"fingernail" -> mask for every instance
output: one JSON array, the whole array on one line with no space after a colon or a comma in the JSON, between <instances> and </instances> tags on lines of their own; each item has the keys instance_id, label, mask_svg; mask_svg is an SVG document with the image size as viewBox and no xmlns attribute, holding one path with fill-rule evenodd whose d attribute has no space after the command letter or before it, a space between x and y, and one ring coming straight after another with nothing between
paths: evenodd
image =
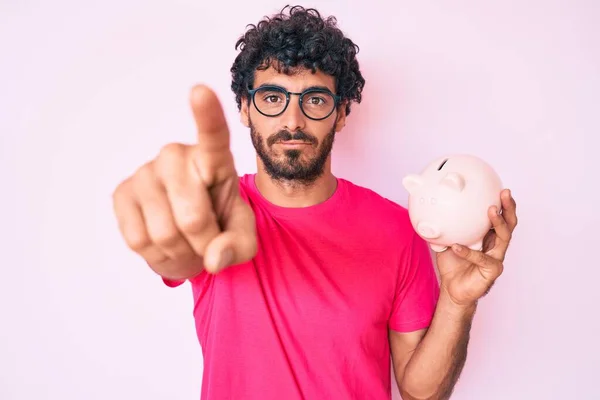
<instances>
[{"instance_id":1,"label":"fingernail","mask_svg":"<svg viewBox=\"0 0 600 400\"><path fill-rule=\"evenodd\" d=\"M204 265L209 268L206 269L212 272L216 270L220 261L220 254L216 253L218 254L213 254L207 257L205 257L204 264Z\"/></svg>"},{"instance_id":2,"label":"fingernail","mask_svg":"<svg viewBox=\"0 0 600 400\"><path fill-rule=\"evenodd\" d=\"M210 257L206 259L206 265L208 265L212 272L217 272L230 264L232 257L232 251L229 249L225 249L220 253L215 253Z\"/></svg>"}]
</instances>

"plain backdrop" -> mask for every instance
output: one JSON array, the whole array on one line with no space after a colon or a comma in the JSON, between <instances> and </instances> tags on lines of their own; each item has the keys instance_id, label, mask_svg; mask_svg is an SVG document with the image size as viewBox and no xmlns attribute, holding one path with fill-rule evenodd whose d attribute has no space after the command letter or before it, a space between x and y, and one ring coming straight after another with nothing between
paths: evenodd
<instances>
[{"instance_id":1,"label":"plain backdrop","mask_svg":"<svg viewBox=\"0 0 600 400\"><path fill-rule=\"evenodd\" d=\"M81 2L58 0L52 2L3 0L0 4L0 217L2 282L0 292L0 398L4 400L198 399L201 385L202 359L193 324L190 285L168 289L121 240L112 211L111 195L116 185L169 141L193 142L194 126L188 104L188 91L194 83L206 82L220 94L229 121L236 164L240 173L255 172L255 158L247 129L241 125L230 86L229 69L236 54L234 44L247 25L282 8L286 3L271 0L206 2L198 0ZM599 259L598 150L600 143L600 3L592 0L474 1L331 1L302 3L338 17L340 27L360 46L359 60L366 79L363 103L355 107L334 147L334 172L406 206L407 194L400 184L403 175L418 171L440 154L463 152L479 155L492 164L517 199L520 221L505 263L505 272L480 305L474 321L468 360L452 399L597 399L600 366Z\"/></svg>"}]
</instances>

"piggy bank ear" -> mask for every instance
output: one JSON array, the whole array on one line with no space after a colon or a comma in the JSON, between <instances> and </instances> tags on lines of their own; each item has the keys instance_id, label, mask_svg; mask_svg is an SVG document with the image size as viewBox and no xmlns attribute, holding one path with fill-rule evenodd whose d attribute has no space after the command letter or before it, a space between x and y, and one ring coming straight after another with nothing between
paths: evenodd
<instances>
[{"instance_id":1,"label":"piggy bank ear","mask_svg":"<svg viewBox=\"0 0 600 400\"><path fill-rule=\"evenodd\" d=\"M405 189L411 194L419 187L423 184L422 178L418 175L411 174L403 178L402 183Z\"/></svg>"},{"instance_id":2,"label":"piggy bank ear","mask_svg":"<svg viewBox=\"0 0 600 400\"><path fill-rule=\"evenodd\" d=\"M460 192L464 189L465 185L465 181L463 177L459 174L454 172L450 172L442 179L441 184L450 188L458 192Z\"/></svg>"}]
</instances>

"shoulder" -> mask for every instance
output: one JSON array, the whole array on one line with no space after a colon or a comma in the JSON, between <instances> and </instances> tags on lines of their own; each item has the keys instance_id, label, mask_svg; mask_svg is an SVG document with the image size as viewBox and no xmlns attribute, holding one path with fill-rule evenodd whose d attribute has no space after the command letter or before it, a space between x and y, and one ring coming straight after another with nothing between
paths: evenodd
<instances>
[{"instance_id":1,"label":"shoulder","mask_svg":"<svg viewBox=\"0 0 600 400\"><path fill-rule=\"evenodd\" d=\"M382 212L390 217L401 218L403 219L408 218L408 212L407 208L378 193L372 189L359 185L344 179L340 179L340 182L346 187L350 200L360 206L373 207L373 212Z\"/></svg>"},{"instance_id":2,"label":"shoulder","mask_svg":"<svg viewBox=\"0 0 600 400\"><path fill-rule=\"evenodd\" d=\"M379 228L393 230L397 233L407 234L411 235L413 230L410 219L409 213L407 208L392 200L383 196L372 189L359 185L347 180L339 179L347 189L348 199L354 210L360 215L366 216L372 224L379 226Z\"/></svg>"},{"instance_id":3,"label":"shoulder","mask_svg":"<svg viewBox=\"0 0 600 400\"><path fill-rule=\"evenodd\" d=\"M247 203L252 203L251 199L254 193L254 180L255 174L248 173L239 176L239 185L238 183L240 195Z\"/></svg>"}]
</instances>

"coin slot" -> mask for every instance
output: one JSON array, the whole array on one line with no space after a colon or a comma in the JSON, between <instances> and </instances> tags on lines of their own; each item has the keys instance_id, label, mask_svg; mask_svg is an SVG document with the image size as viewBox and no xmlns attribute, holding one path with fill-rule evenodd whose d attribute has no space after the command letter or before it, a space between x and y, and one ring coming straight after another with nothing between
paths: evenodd
<instances>
[{"instance_id":1,"label":"coin slot","mask_svg":"<svg viewBox=\"0 0 600 400\"><path fill-rule=\"evenodd\" d=\"M448 160L449 159L445 159L440 165L438 168L438 171L440 171L446 163Z\"/></svg>"}]
</instances>

